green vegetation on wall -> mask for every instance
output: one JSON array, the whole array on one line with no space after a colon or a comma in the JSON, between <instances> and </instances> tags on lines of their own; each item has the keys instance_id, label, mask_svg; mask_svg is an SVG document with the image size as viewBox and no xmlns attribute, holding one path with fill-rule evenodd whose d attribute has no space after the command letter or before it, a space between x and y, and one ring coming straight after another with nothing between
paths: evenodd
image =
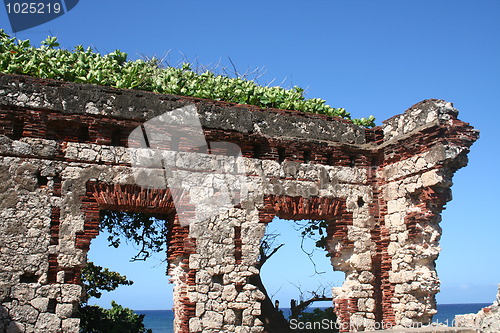
<instances>
[{"instance_id":1,"label":"green vegetation on wall","mask_svg":"<svg viewBox=\"0 0 500 333\"><path fill-rule=\"evenodd\" d=\"M275 108L301 111L351 119L349 114L344 108L334 108L325 104L325 100L317 98L306 99L302 88L296 86L290 90L278 86L272 87L261 86L251 80L218 75L209 71L199 74L192 70L189 63L185 63L180 67L162 67L158 59L127 61L127 54L118 50L106 55L102 55L80 45L71 51L60 48L56 37L48 37L38 48L31 45L30 40L21 40L11 37L0 28L0 72L6 73L30 75L35 77L62 80L72 82L92 84L186 96L253 105L264 108ZM374 116L351 120L359 126L374 127Z\"/></svg>"},{"instance_id":2,"label":"green vegetation on wall","mask_svg":"<svg viewBox=\"0 0 500 333\"><path fill-rule=\"evenodd\" d=\"M96 265L92 262L88 262L86 267L82 271L81 281L84 288L85 294L79 306L78 312L80 320L80 333L152 333L152 329L145 329L143 321L145 315L139 315L129 308L125 308L113 301L111 303L111 308L107 309L94 305L88 305L89 298L100 298L103 291L112 291L122 285L132 285L133 281L128 280L125 276Z\"/></svg>"}]
</instances>

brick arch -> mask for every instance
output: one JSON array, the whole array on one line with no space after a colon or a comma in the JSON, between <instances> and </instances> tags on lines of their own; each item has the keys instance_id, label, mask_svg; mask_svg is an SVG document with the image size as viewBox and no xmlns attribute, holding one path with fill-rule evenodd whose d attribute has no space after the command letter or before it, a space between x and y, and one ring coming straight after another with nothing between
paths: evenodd
<instances>
[{"instance_id":1,"label":"brick arch","mask_svg":"<svg viewBox=\"0 0 500 333\"><path fill-rule=\"evenodd\" d=\"M167 271L170 278L170 282L174 284L174 324L178 333L189 332L189 319L195 315L195 305L189 299L187 294L189 286L194 286L196 270L189 268L189 255L195 252L196 240L189 237L189 226L181 226L176 211L170 189L148 189L130 184L112 184L91 180L86 183L86 193L81 199L85 222L83 231L76 234L75 247L87 252L90 248L90 241L99 234L100 210L111 210L129 212L139 212L151 214L157 214L167 219L168 227L168 232L166 236L167 248ZM73 271L74 281L67 282L80 283L79 278L82 267L78 267ZM57 262L54 267L57 272Z\"/></svg>"},{"instance_id":2,"label":"brick arch","mask_svg":"<svg viewBox=\"0 0 500 333\"><path fill-rule=\"evenodd\" d=\"M347 238L348 226L353 225L353 214L347 209L346 200L342 198L322 197L308 197L273 195L268 195L264 197L264 205L259 211L260 222L268 224L276 217L288 220L301 220L305 219L322 220L327 221L327 240L329 244L334 243L338 245L336 247L328 246L327 251L331 257L340 257L342 252L352 248L353 244ZM340 322L343 326L349 327L350 318L357 310L357 299L353 298L347 298L343 299L334 299L334 310ZM334 267L334 270L341 271L340 267Z\"/></svg>"}]
</instances>

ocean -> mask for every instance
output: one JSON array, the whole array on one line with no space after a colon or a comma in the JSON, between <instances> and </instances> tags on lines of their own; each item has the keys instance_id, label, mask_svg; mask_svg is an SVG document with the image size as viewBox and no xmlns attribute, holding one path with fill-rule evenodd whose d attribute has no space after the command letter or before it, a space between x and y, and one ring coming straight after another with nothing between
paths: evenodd
<instances>
[{"instance_id":1,"label":"ocean","mask_svg":"<svg viewBox=\"0 0 500 333\"><path fill-rule=\"evenodd\" d=\"M134 310L136 313L145 315L143 322L146 328L152 329L153 333L174 333L173 327L173 323L174 317L173 311L169 310Z\"/></svg>"},{"instance_id":2,"label":"ocean","mask_svg":"<svg viewBox=\"0 0 500 333\"><path fill-rule=\"evenodd\" d=\"M476 313L481 309L490 305L492 305L487 303L474 303L470 304L438 304L437 307L438 312L434 317L433 321L436 322L447 324L451 327L455 315L470 313ZM154 333L173 333L173 312L170 310L135 310L136 313L145 315L144 320L145 327L152 329ZM287 308L282 310L287 311ZM309 308L312 310L315 308Z\"/></svg>"}]
</instances>

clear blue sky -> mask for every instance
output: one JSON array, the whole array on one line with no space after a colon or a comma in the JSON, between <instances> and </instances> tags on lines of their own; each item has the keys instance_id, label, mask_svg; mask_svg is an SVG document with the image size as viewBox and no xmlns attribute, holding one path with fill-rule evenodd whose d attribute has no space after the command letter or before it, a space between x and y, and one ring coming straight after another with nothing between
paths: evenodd
<instances>
[{"instance_id":1,"label":"clear blue sky","mask_svg":"<svg viewBox=\"0 0 500 333\"><path fill-rule=\"evenodd\" d=\"M181 52L189 58L207 64L231 58L240 70L264 66L268 72L259 81L266 82L276 78L278 83L287 78L284 85L298 85L308 89L308 97L324 98L332 106L345 108L355 117L374 115L379 123L426 98L438 98L450 101L460 110L460 119L468 122L481 131L481 138L471 149L469 166L459 171L454 178L453 198L443 215L442 252L436 264L442 283L442 291L438 296L439 303L492 302L500 279L500 226L498 213L500 181L499 173L500 151L498 143L500 94L500 0L464 1L460 0L378 1L337 1L177 1L102 1L82 0L72 11L53 21L17 34L19 38L40 41L50 34L58 37L63 47L70 48L78 44L91 45L104 54L120 48L133 58L166 54L168 50L174 63L182 59ZM137 283L132 287L125 287L109 296L125 305L137 309L165 309L171 306L171 287L162 276L163 268L149 269L156 263L126 263L131 254L111 249L104 255L96 241L91 248L91 257L95 262L125 273ZM297 284L298 270L288 273L278 266L264 273L273 294L282 284L290 285L282 276L294 276L287 280ZM291 246L280 250L283 262L288 255L295 256L300 250ZM284 286L278 295L282 302L296 294L293 286L288 292ZM0 21L5 29L11 31L3 7L0 11ZM338 285L343 279L336 274L332 282ZM300 283L307 286L307 275Z\"/></svg>"}]
</instances>

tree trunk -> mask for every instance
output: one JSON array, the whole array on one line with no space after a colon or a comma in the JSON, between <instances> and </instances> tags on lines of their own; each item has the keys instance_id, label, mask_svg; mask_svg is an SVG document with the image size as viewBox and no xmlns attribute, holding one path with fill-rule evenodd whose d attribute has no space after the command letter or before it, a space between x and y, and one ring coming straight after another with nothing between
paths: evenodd
<instances>
[{"instance_id":1,"label":"tree trunk","mask_svg":"<svg viewBox=\"0 0 500 333\"><path fill-rule=\"evenodd\" d=\"M265 294L266 298L261 304L261 314L258 318L264 323L265 332L270 333L291 333L292 331L287 320L285 318L283 312L276 308L272 302L265 288L261 279L260 274L251 277L249 282L256 286L259 290Z\"/></svg>"}]
</instances>

